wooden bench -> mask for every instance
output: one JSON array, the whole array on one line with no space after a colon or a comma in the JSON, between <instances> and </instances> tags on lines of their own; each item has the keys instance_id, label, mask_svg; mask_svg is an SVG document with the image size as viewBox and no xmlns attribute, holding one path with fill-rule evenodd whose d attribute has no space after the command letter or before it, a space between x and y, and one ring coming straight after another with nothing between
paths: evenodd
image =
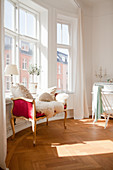
<instances>
[{"instance_id":1,"label":"wooden bench","mask_svg":"<svg viewBox=\"0 0 113 170\"><path fill-rule=\"evenodd\" d=\"M12 98L13 104L11 112L11 125L13 133L12 140L15 136L15 128L14 121L16 117L16 119L20 118L18 119L23 119L31 122L32 123L33 139L33 145L36 145L36 123L38 120L46 118L47 120L46 124L48 125L48 119L45 113L41 113L36 111L36 109L35 100L33 99L29 99L21 97L17 97L19 98ZM65 115L64 116L64 127L66 130L66 126L67 110L67 103L65 103L64 106L64 110L63 110Z\"/></svg>"}]
</instances>

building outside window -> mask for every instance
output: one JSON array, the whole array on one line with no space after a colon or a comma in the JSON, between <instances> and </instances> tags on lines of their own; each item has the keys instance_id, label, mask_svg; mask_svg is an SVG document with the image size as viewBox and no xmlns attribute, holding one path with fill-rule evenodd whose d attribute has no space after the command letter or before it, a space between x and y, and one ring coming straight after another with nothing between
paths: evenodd
<instances>
[{"instance_id":1,"label":"building outside window","mask_svg":"<svg viewBox=\"0 0 113 170\"><path fill-rule=\"evenodd\" d=\"M5 50L4 55L5 53L4 61L5 59L5 64L4 68L7 64L16 64L19 70L19 78L15 78L14 81L17 82L23 83L23 78L27 88L29 88L29 76L28 69L31 63L33 65L41 63L40 62L39 54L40 52L40 41L39 37L40 29L40 14L31 8L24 6L24 4L19 3L18 0L12 1L14 0L5 0L4 11L5 11L4 16L5 37ZM10 18L10 20L8 19L6 18ZM4 86L7 87L7 86L8 85ZM7 91L6 88L5 91Z\"/></svg>"},{"instance_id":2,"label":"building outside window","mask_svg":"<svg viewBox=\"0 0 113 170\"><path fill-rule=\"evenodd\" d=\"M59 63L58 68L58 74L61 74L61 65Z\"/></svg>"},{"instance_id":3,"label":"building outside window","mask_svg":"<svg viewBox=\"0 0 113 170\"><path fill-rule=\"evenodd\" d=\"M70 24L63 23L59 21L57 23L57 71L58 69L57 76L57 86L58 90L67 91L69 90L69 81L71 81L69 77L69 72L70 62L69 64L70 54L71 47L70 42L71 42L70 31ZM62 87L60 86L59 85L59 79L62 83ZM62 73L61 71L62 69Z\"/></svg>"}]
</instances>

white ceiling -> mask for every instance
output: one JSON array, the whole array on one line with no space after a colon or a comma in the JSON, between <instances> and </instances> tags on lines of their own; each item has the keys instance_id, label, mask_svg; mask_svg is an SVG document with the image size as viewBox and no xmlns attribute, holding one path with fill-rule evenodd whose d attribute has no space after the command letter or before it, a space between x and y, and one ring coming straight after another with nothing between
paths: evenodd
<instances>
[{"instance_id":1,"label":"white ceiling","mask_svg":"<svg viewBox=\"0 0 113 170\"><path fill-rule=\"evenodd\" d=\"M113 0L74 0L79 2L77 3L80 3L90 6L96 5L102 3L109 1L113 1Z\"/></svg>"}]
</instances>

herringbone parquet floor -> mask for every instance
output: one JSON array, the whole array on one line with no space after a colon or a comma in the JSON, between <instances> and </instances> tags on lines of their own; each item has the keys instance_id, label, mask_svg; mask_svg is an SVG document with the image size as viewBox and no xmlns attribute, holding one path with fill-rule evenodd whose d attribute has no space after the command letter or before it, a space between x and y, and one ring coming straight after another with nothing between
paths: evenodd
<instances>
[{"instance_id":1,"label":"herringbone parquet floor","mask_svg":"<svg viewBox=\"0 0 113 170\"><path fill-rule=\"evenodd\" d=\"M63 124L63 120L51 121L47 127L45 123L37 125L37 145L33 148L32 139L32 132L30 127L16 134L15 138L12 142L11 138L8 139L8 153L6 163L10 170L113 170L113 119L109 121L108 126L105 130L104 128L105 120L100 120L94 125L92 119L85 119L81 120L67 119L66 124L68 129L64 129Z\"/></svg>"}]
</instances>

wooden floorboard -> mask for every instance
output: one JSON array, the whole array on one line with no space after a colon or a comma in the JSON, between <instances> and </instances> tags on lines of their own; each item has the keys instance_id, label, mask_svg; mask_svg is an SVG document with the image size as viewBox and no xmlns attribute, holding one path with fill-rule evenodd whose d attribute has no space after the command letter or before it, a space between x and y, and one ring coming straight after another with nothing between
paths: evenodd
<instances>
[{"instance_id":1,"label":"wooden floorboard","mask_svg":"<svg viewBox=\"0 0 113 170\"><path fill-rule=\"evenodd\" d=\"M31 127L16 133L14 140L11 140L11 136L8 140L8 152L6 161L7 167L11 170L64 170L62 169L69 170L113 170L113 119L109 121L107 128L104 129L105 120L100 120L94 124L92 119L85 119L81 120L67 119L66 124L68 129L64 129L63 124L63 120L53 121L52 120L47 127L45 123L37 125L37 144L34 148L33 143L33 138L32 134Z\"/></svg>"}]
</instances>

